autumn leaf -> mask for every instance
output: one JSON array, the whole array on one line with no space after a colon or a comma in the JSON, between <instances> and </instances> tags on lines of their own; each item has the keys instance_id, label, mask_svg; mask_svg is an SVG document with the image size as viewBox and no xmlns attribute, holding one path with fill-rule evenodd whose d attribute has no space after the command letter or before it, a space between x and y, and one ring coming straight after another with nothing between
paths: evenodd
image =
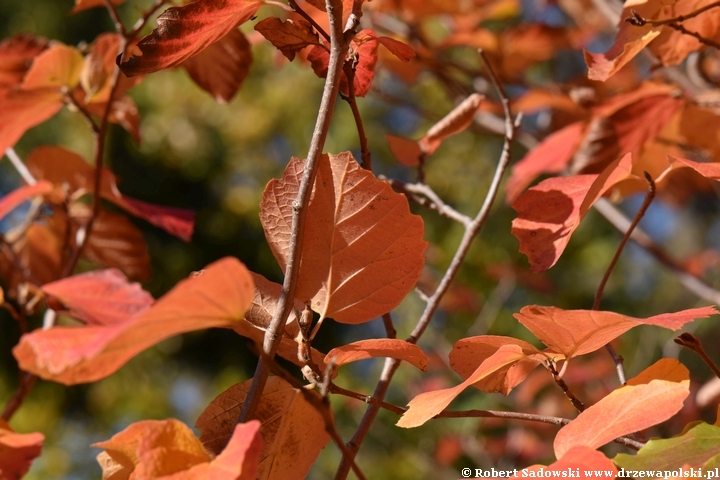
<instances>
[{"instance_id":1,"label":"autumn leaf","mask_svg":"<svg viewBox=\"0 0 720 480\"><path fill-rule=\"evenodd\" d=\"M546 270L552 267L557 261L567 245L572 234L594 203L604 194L621 181L629 179L638 179L631 173L632 163L631 153L611 163L600 175L584 175L550 178L531 188L518 197L512 206L519 214L512 224L512 233L520 242L520 252L526 254L534 272Z\"/></svg>"},{"instance_id":2,"label":"autumn leaf","mask_svg":"<svg viewBox=\"0 0 720 480\"><path fill-rule=\"evenodd\" d=\"M296 297L313 308L322 318L330 317L339 322L355 324L366 322L395 308L413 287L420 275L424 262L423 254L427 244L422 238L424 230L422 219L410 213L406 197L394 192L388 184L379 180L370 172L361 168L351 154L347 152L336 155L323 155L320 159L312 196L308 208L298 285ZM272 180L265 189L261 206L261 219L267 240L281 268L286 270L293 207L304 168L304 161L293 157L280 180Z\"/></svg>"},{"instance_id":3,"label":"autumn leaf","mask_svg":"<svg viewBox=\"0 0 720 480\"><path fill-rule=\"evenodd\" d=\"M472 386L486 392L497 392L507 395L513 388L524 380L540 363L544 358L541 352L531 344L511 337L497 336L477 336L462 339L455 343L449 355L450 367L464 379L469 378L485 360L491 357L504 345L515 345L521 348L526 357L522 358L518 362L509 364L491 373Z\"/></svg>"},{"instance_id":4,"label":"autumn leaf","mask_svg":"<svg viewBox=\"0 0 720 480\"><path fill-rule=\"evenodd\" d=\"M302 18L293 20L289 19L284 22L276 17L269 17L259 22L255 25L255 29L259 32L278 49L280 50L283 55L291 61L295 58L295 54L305 47L312 45L322 46L316 33L311 24Z\"/></svg>"},{"instance_id":5,"label":"autumn leaf","mask_svg":"<svg viewBox=\"0 0 720 480\"><path fill-rule=\"evenodd\" d=\"M575 122L551 134L533 149L529 150L525 157L514 165L506 187L506 201L513 202L522 192L529 185L542 173L558 173L567 167L580 144L586 126L586 122Z\"/></svg>"},{"instance_id":6,"label":"autumn leaf","mask_svg":"<svg viewBox=\"0 0 720 480\"><path fill-rule=\"evenodd\" d=\"M431 155L440 145L442 141L453 135L460 133L469 127L472 123L479 107L485 96L476 93L469 96L459 104L448 114L429 129L425 136L419 140L419 144L423 152L427 155Z\"/></svg>"},{"instance_id":7,"label":"autumn leaf","mask_svg":"<svg viewBox=\"0 0 720 480\"><path fill-rule=\"evenodd\" d=\"M662 358L649 367L645 369L640 373L634 377L626 381L625 385L635 385L646 384L653 380L664 380L674 382L681 382L685 380L689 380L689 372L687 368L676 359L670 358Z\"/></svg>"},{"instance_id":8,"label":"autumn leaf","mask_svg":"<svg viewBox=\"0 0 720 480\"><path fill-rule=\"evenodd\" d=\"M616 455L613 460L619 466L628 470L674 470L686 464L696 467L705 467L708 463L716 460L720 454L720 427L701 422L696 425L690 426L682 434L666 439L651 439L635 455L621 454Z\"/></svg>"},{"instance_id":9,"label":"autumn leaf","mask_svg":"<svg viewBox=\"0 0 720 480\"><path fill-rule=\"evenodd\" d=\"M261 422L260 432L265 442L259 459L257 478L262 480L274 478L305 478L320 452L331 439L326 431L323 417L301 392L279 377L271 376L268 380L254 417ZM219 453L234 428L252 380L231 387L214 399L197 420L196 427L203 431L200 439L205 447L212 453ZM320 396L315 392L307 392L310 394Z\"/></svg>"},{"instance_id":10,"label":"autumn leaf","mask_svg":"<svg viewBox=\"0 0 720 480\"><path fill-rule=\"evenodd\" d=\"M249 72L252 59L252 54L250 45L243 33L237 28L232 30L219 40L197 54L184 61L182 65L196 84L209 93L219 104L226 104L234 97Z\"/></svg>"},{"instance_id":11,"label":"autumn leaf","mask_svg":"<svg viewBox=\"0 0 720 480\"><path fill-rule=\"evenodd\" d=\"M165 10L157 19L158 27L149 35L140 40L129 59L120 64L120 68L128 76L150 73L178 65L222 38L236 27L252 18L264 2L260 0L230 0L219 2L212 0L197 0L190 3Z\"/></svg>"},{"instance_id":12,"label":"autumn leaf","mask_svg":"<svg viewBox=\"0 0 720 480\"><path fill-rule=\"evenodd\" d=\"M417 141L389 134L386 134L385 137L388 143L390 149L393 155L398 162L408 167L413 167L418 165L424 154L420 146Z\"/></svg>"},{"instance_id":13,"label":"autumn leaf","mask_svg":"<svg viewBox=\"0 0 720 480\"><path fill-rule=\"evenodd\" d=\"M27 473L33 460L40 455L43 445L45 437L42 433L31 433L23 434L14 432L4 419L0 419L0 478L7 479L19 479Z\"/></svg>"},{"instance_id":14,"label":"autumn leaf","mask_svg":"<svg viewBox=\"0 0 720 480\"><path fill-rule=\"evenodd\" d=\"M455 387L422 393L418 395L409 402L408 408L396 425L405 428L410 428L420 426L441 412L465 389L510 364L514 364L526 357L521 347L513 344L508 344L500 347L494 354L489 357L463 382Z\"/></svg>"},{"instance_id":15,"label":"autumn leaf","mask_svg":"<svg viewBox=\"0 0 720 480\"><path fill-rule=\"evenodd\" d=\"M46 89L74 88L79 82L84 58L76 48L60 44L55 44L35 57L32 65L26 74L21 85L22 89L28 91Z\"/></svg>"},{"instance_id":16,"label":"autumn leaf","mask_svg":"<svg viewBox=\"0 0 720 480\"><path fill-rule=\"evenodd\" d=\"M45 181L41 181L35 184L23 186L14 190L1 198L0 199L0 219L2 219L13 210L25 201L37 196L47 194L51 192L53 188L52 183Z\"/></svg>"},{"instance_id":17,"label":"autumn leaf","mask_svg":"<svg viewBox=\"0 0 720 480\"><path fill-rule=\"evenodd\" d=\"M68 385L95 381L112 374L138 353L169 337L194 330L216 327L230 327L240 321L252 302L253 288L252 278L244 266L235 259L229 257L218 261L207 267L203 274L183 281L149 308L124 322L110 325L76 327L58 326L45 330L36 330L23 336L13 352L22 368L43 378Z\"/></svg>"},{"instance_id":18,"label":"autumn leaf","mask_svg":"<svg viewBox=\"0 0 720 480\"><path fill-rule=\"evenodd\" d=\"M588 310L565 310L554 307L533 306L524 307L513 316L554 352L561 353L568 359L597 350L634 327L642 325L653 325L673 330L677 330L685 324L698 318L703 318L718 313L714 306L684 310L676 313L662 314L645 319L635 318L612 312Z\"/></svg>"},{"instance_id":19,"label":"autumn leaf","mask_svg":"<svg viewBox=\"0 0 720 480\"><path fill-rule=\"evenodd\" d=\"M590 448L597 448L621 436L642 430L662 422L673 416L682 408L684 399L689 395L689 380L680 383L662 380L653 380L647 384L620 387L581 413L571 422L560 429L553 444L556 457L560 459L572 448L578 446L586 446Z\"/></svg>"},{"instance_id":20,"label":"autumn leaf","mask_svg":"<svg viewBox=\"0 0 720 480\"><path fill-rule=\"evenodd\" d=\"M24 33L3 40L0 44L0 97L8 88L17 87L21 84L24 77L31 65L33 60L41 53L47 49L49 42L45 39L28 33Z\"/></svg>"},{"instance_id":21,"label":"autumn leaf","mask_svg":"<svg viewBox=\"0 0 720 480\"><path fill-rule=\"evenodd\" d=\"M61 280L43 285L42 290L59 301L69 312L71 316L90 325L110 325L124 322L150 307L155 299L137 283L129 283L124 275L119 270L109 269L88 272L65 278Z\"/></svg>"},{"instance_id":22,"label":"autumn leaf","mask_svg":"<svg viewBox=\"0 0 720 480\"><path fill-rule=\"evenodd\" d=\"M55 89L44 89L33 91L20 90L8 92L4 94L0 93L0 151L3 152L17 142L27 130L53 117L63 106L61 94Z\"/></svg>"},{"instance_id":23,"label":"autumn leaf","mask_svg":"<svg viewBox=\"0 0 720 480\"><path fill-rule=\"evenodd\" d=\"M579 445L572 448L561 458L548 466L536 465L524 469L515 474L515 477L525 478L554 477L563 477L562 473L557 474L552 472L564 472L566 477L570 474L579 473L579 478L588 478L592 476L585 473L591 470L595 471L610 472L617 473L617 468L612 460L608 459L604 454L594 449L583 445Z\"/></svg>"},{"instance_id":24,"label":"autumn leaf","mask_svg":"<svg viewBox=\"0 0 720 480\"><path fill-rule=\"evenodd\" d=\"M422 350L418 346L399 339L370 339L368 340L363 340L337 347L328 352L325 358L325 365L331 363L337 367L356 361L372 358L382 357L399 359L405 361L422 370L427 371L428 358Z\"/></svg>"},{"instance_id":25,"label":"autumn leaf","mask_svg":"<svg viewBox=\"0 0 720 480\"><path fill-rule=\"evenodd\" d=\"M105 7L104 0L75 0L75 5L71 13L77 13L84 10L99 7ZM110 0L110 3L115 6L119 6L125 2L125 0Z\"/></svg>"}]
</instances>

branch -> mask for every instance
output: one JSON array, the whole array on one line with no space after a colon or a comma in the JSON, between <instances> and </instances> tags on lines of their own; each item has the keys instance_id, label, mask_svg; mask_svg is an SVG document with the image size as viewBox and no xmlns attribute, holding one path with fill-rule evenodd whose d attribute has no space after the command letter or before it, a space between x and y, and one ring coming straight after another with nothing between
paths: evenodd
<instances>
[{"instance_id":1,"label":"branch","mask_svg":"<svg viewBox=\"0 0 720 480\"><path fill-rule=\"evenodd\" d=\"M269 371L269 366L264 357L273 358L280 342L282 329L293 307L293 301L297 285L307 210L320 156L329 130L330 123L338 92L341 72L346 53L348 41L344 34L342 24L342 0L325 0L330 24L331 46L329 66L317 119L297 197L293 204L293 210L289 254L282 291L272 320L266 331L263 344L264 356L260 357L246 401L238 418L238 423L244 422L252 418L264 389Z\"/></svg>"},{"instance_id":2,"label":"branch","mask_svg":"<svg viewBox=\"0 0 720 480\"><path fill-rule=\"evenodd\" d=\"M480 210L467 227L452 261L435 291L427 300L426 306L415 328L406 340L411 344L415 344L428 326L441 300L447 291L462 263L475 237L483 226L496 197L503 175L509 164L511 150L520 121L520 115L514 121L509 106L510 102L482 52L480 54L501 100L505 114L505 139L503 149L491 185ZM366 411L354 435L347 445L353 460L366 436L379 411L379 406L371 405ZM373 395L376 399L383 400L393 376L402 361L394 359L387 359ZM348 461L344 458L336 473L335 480L341 480L347 477L350 467Z\"/></svg>"},{"instance_id":3,"label":"branch","mask_svg":"<svg viewBox=\"0 0 720 480\"><path fill-rule=\"evenodd\" d=\"M720 7L720 1L716 1L698 9L688 14L661 20L651 20L643 18L633 10L631 10L633 16L624 20L627 22L637 26L641 26L648 24L655 26L669 25L681 22L695 17L713 8Z\"/></svg>"},{"instance_id":4,"label":"branch","mask_svg":"<svg viewBox=\"0 0 720 480\"><path fill-rule=\"evenodd\" d=\"M430 186L424 183L419 183L409 184L390 179L387 180L393 188L396 188L407 194L415 201L419 204L437 212L442 215L447 217L460 223L466 228L471 224L472 220L471 218L459 212L445 203Z\"/></svg>"}]
</instances>

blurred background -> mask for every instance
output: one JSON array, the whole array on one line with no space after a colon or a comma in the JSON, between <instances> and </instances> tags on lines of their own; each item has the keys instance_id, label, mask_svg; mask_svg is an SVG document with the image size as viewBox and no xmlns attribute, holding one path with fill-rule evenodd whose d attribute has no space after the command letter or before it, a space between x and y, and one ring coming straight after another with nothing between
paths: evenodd
<instances>
[{"instance_id":1,"label":"blurred background","mask_svg":"<svg viewBox=\"0 0 720 480\"><path fill-rule=\"evenodd\" d=\"M106 156L124 194L144 201L196 210L197 221L192 242L186 243L135 218L149 247L153 277L142 285L157 298L191 273L224 256L236 256L252 270L281 283L282 275L265 241L258 216L260 196L268 180L279 177L291 156L306 156L324 82L300 58L288 63L268 42L254 44L251 72L230 104L220 106L179 68L151 75L130 92L140 111L142 141L139 145L121 127L111 126ZM174 337L137 356L113 376L93 384L68 387L40 380L10 423L19 432L40 431L47 436L42 456L35 460L28 479L88 479L101 477L90 443L103 441L137 420L177 418L191 426L208 403L226 388L251 377L257 360L249 353L247 340L228 330L210 330ZM500 194L491 215L468 255L453 287L419 344L433 360L426 374L402 365L386 400L402 406L420 392L455 385L460 377L449 368L447 356L458 339L487 333L517 337L539 344L511 315L528 304L590 309L598 284L621 237L597 212L589 213L556 266L545 274L532 274L509 228L515 214ZM552 460L551 440L556 427L509 421L467 419L435 420L410 431L394 427L397 415L381 411L357 459L367 476L374 479L457 478L460 467L517 468ZM394 161L384 134L418 138L473 88L486 88L464 74L482 69L473 47L443 49L437 58L458 68L446 70L446 78L418 67L415 77L381 60L370 95L358 101L364 121L375 173L402 181L415 181L417 172ZM427 181L446 202L473 217L483 201L502 146L502 136L475 126L447 141L426 163ZM718 280L714 249L720 244L720 204L713 190L682 205L659 198L640 225L677 258L699 262L705 276ZM671 273L638 247L629 244L608 284L601 308L641 317L707 304L686 291ZM0 1L0 38L27 32L73 45L89 44L98 34L114 29L106 10L98 8L71 15L73 0ZM508 397L467 390L451 408L505 409L573 417L573 411L547 372L540 368ZM672 332L647 327L628 332L616 345L630 378L662 356L679 356L694 374L693 390L710 377L709 370L695 357L675 347ZM531 22L558 30L577 28L578 18L557 2L515 1L474 3L476 10L497 4L503 7L477 21L496 35ZM533 86L553 85L587 75L580 50L545 44L546 49L505 86L514 98ZM51 120L25 134L15 149L22 159L39 145L61 145L91 159L94 138L81 117L65 108ZM460 225L413 204L413 210L425 218L428 264L418 287L428 292L442 276L463 233ZM565 381L590 404L617 386L613 365L605 350L576 360ZM17 365L11 353L20 333L11 317L0 309L0 401L4 404L18 386ZM380 319L352 328L327 321L313 346L323 351L355 340L385 336ZM348 104L339 100L325 151L336 153L349 150L360 159L357 133ZM383 364L380 359L345 366L337 384L370 395ZM365 404L334 395L331 399L341 436L349 440L365 409ZM400 338L409 335L424 305L413 292L392 315ZM439 43L458 19L438 9L417 20L432 43ZM525 133L540 140L561 121L549 107L525 118ZM309 478L331 478L341 458L336 446L327 445ZM676 434L691 417L714 421L714 408L692 406L662 433ZM611 25L600 23L587 33L585 43L604 49L613 40ZM0 196L22 184L7 159L0 161ZM150 1L129 0L119 10L126 24L131 26ZM689 329L713 339L714 320L693 323ZM643 194L626 199L620 206L631 217L642 202ZM266 6L258 16L283 15L282 10ZM527 149L519 144L512 154L517 161ZM253 40L252 20L241 28ZM32 328L41 325L41 318L32 318Z\"/></svg>"}]
</instances>

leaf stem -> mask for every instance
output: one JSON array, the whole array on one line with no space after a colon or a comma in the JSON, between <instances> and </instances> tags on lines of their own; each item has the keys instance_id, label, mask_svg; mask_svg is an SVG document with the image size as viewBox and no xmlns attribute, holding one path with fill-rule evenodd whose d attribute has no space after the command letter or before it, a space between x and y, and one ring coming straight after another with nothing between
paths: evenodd
<instances>
[{"instance_id":1,"label":"leaf stem","mask_svg":"<svg viewBox=\"0 0 720 480\"><path fill-rule=\"evenodd\" d=\"M674 342L691 350L700 356L704 362L708 365L716 376L720 379L720 369L707 354L699 338L692 334L687 332L674 339Z\"/></svg>"},{"instance_id":2,"label":"leaf stem","mask_svg":"<svg viewBox=\"0 0 720 480\"><path fill-rule=\"evenodd\" d=\"M466 228L463 237L449 266L435 291L427 300L425 308L412 333L406 340L411 344L415 344L426 329L435 312L459 269L475 237L483 226L496 197L503 175L509 164L511 151L515 136L520 124L520 114L513 120L510 108L510 102L485 56L480 52L481 57L486 67L501 100L505 117L505 139L501 155L491 184L482 206L477 214ZM353 460L366 436L379 411L380 407L371 404L367 409L351 440L346 444L352 457L343 459L335 475L335 480L342 480L347 477L350 467L348 460ZM387 359L376 387L373 397L380 400L384 399L391 380L402 361L395 359Z\"/></svg>"},{"instance_id":3,"label":"leaf stem","mask_svg":"<svg viewBox=\"0 0 720 480\"><path fill-rule=\"evenodd\" d=\"M339 87L341 72L347 48L347 40L343 32L342 17L342 0L326 0L331 33L331 49L328 72L319 109L318 115L297 197L293 204L293 210L289 254L282 291L274 314L265 334L263 344L263 355L259 359L248 395L237 421L241 423L252 418L259 402L270 371L266 357L273 359L281 338L282 328L293 307L293 301L297 285L307 210L322 150L328 133L331 119Z\"/></svg>"}]
</instances>

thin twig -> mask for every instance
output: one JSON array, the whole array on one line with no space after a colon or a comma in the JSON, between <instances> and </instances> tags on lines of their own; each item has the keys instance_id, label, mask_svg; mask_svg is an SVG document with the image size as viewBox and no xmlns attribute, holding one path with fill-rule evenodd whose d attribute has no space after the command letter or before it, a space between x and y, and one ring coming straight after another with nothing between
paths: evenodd
<instances>
[{"instance_id":1,"label":"thin twig","mask_svg":"<svg viewBox=\"0 0 720 480\"><path fill-rule=\"evenodd\" d=\"M585 410L585 406L583 402L578 399L570 389L566 383L562 378L565 368L568 364L568 361L566 360L559 374L552 362L548 362L545 364L548 369L551 373L555 382L561 389L565 395L570 401L575 408L581 413Z\"/></svg>"},{"instance_id":2,"label":"thin twig","mask_svg":"<svg viewBox=\"0 0 720 480\"><path fill-rule=\"evenodd\" d=\"M720 369L707 354L699 338L692 334L687 332L674 339L674 342L691 350L700 356L703 360L711 369L718 378L720 378Z\"/></svg>"},{"instance_id":3,"label":"thin twig","mask_svg":"<svg viewBox=\"0 0 720 480\"><path fill-rule=\"evenodd\" d=\"M483 226L496 197L503 175L509 164L511 150L520 121L520 115L514 121L509 106L510 102L484 55L480 53L494 85L501 99L506 119L505 124L506 128L504 144L493 179L483 204L478 213L466 229L462 239L450 264L434 293L427 300L426 306L415 328L406 340L411 344L415 344L428 326L441 300L447 291L462 263L473 241ZM347 445L353 460L357 453L379 411L379 407L371 404L366 411L352 438ZM380 400L384 399L391 381L401 362L395 359L387 359L376 387L373 397ZM350 465L344 458L335 475L335 480L343 480L348 476Z\"/></svg>"},{"instance_id":4,"label":"thin twig","mask_svg":"<svg viewBox=\"0 0 720 480\"><path fill-rule=\"evenodd\" d=\"M10 147L5 150L5 154L8 158L14 167L23 179L28 185L33 185L37 183L36 179L34 177L27 168L25 164L12 147Z\"/></svg>"},{"instance_id":5,"label":"thin twig","mask_svg":"<svg viewBox=\"0 0 720 480\"><path fill-rule=\"evenodd\" d=\"M329 34L309 15L300 7L295 0L289 0L289 4L292 9L311 24L319 34L320 33L329 44L331 41Z\"/></svg>"},{"instance_id":6,"label":"thin twig","mask_svg":"<svg viewBox=\"0 0 720 480\"><path fill-rule=\"evenodd\" d=\"M684 27L682 24L673 23L667 25L668 27L695 38L700 42L708 46L718 49L720 49L720 43L716 42L701 35L697 32L691 31Z\"/></svg>"},{"instance_id":7,"label":"thin twig","mask_svg":"<svg viewBox=\"0 0 720 480\"><path fill-rule=\"evenodd\" d=\"M342 97L349 105L351 109L358 133L361 150L362 166L364 169L372 171L372 161L367 139L361 115L360 114L354 90L355 66L350 60L345 62L343 69L347 79L348 87L348 96L342 95Z\"/></svg>"},{"instance_id":8,"label":"thin twig","mask_svg":"<svg viewBox=\"0 0 720 480\"><path fill-rule=\"evenodd\" d=\"M720 7L720 1L716 1L687 14L660 20L656 20L646 19L637 14L636 12L632 11L633 15L625 20L634 25L641 26L648 24L656 26L675 24L695 17L713 8Z\"/></svg>"},{"instance_id":9,"label":"thin twig","mask_svg":"<svg viewBox=\"0 0 720 480\"><path fill-rule=\"evenodd\" d=\"M28 372L22 372L22 377L18 388L12 397L8 401L0 417L7 422L11 419L14 414L20 407L32 389L38 377Z\"/></svg>"},{"instance_id":10,"label":"thin twig","mask_svg":"<svg viewBox=\"0 0 720 480\"><path fill-rule=\"evenodd\" d=\"M266 383L269 369L265 356L273 359L281 338L282 329L292 309L297 285L307 209L314 182L321 153L327 136L340 82L340 78L347 47L347 41L343 32L342 17L342 2L338 0L326 0L331 33L331 50L328 71L317 119L297 197L293 204L293 212L288 259L282 291L273 316L264 336L263 349L264 354L259 359L247 397L238 419L238 423L248 421L254 414Z\"/></svg>"},{"instance_id":11,"label":"thin twig","mask_svg":"<svg viewBox=\"0 0 720 480\"><path fill-rule=\"evenodd\" d=\"M436 211L441 214L460 223L466 228L471 224L472 220L471 218L459 212L445 203L430 186L424 183L404 184L400 182L390 180L391 186L399 188L406 192L422 195L429 203L424 202L420 203Z\"/></svg>"},{"instance_id":12,"label":"thin twig","mask_svg":"<svg viewBox=\"0 0 720 480\"><path fill-rule=\"evenodd\" d=\"M382 316L382 318L386 332L387 338L393 339L397 338L397 332L393 324L391 313L388 312Z\"/></svg>"}]
</instances>

